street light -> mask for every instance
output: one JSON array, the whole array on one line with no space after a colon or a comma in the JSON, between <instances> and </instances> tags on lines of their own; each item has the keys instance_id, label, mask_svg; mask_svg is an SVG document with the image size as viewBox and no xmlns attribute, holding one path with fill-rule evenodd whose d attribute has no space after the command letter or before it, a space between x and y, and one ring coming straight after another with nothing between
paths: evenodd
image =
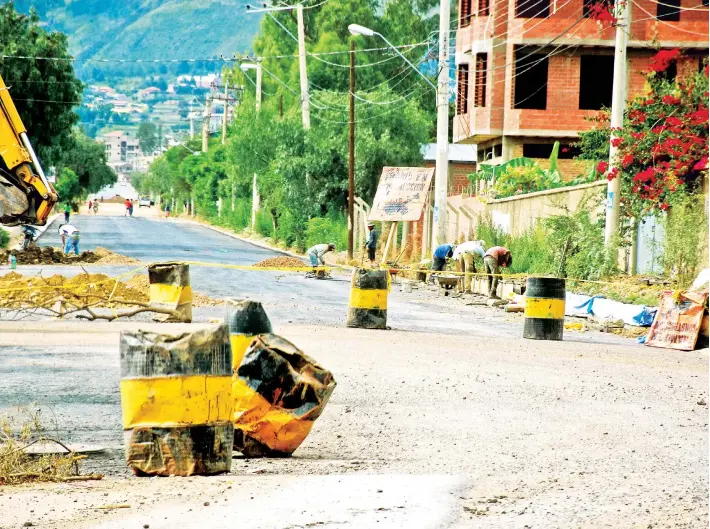
<instances>
[{"instance_id":1,"label":"street light","mask_svg":"<svg viewBox=\"0 0 710 529\"><path fill-rule=\"evenodd\" d=\"M348 26L349 32L355 36L360 35L368 37L378 36L391 48L435 90L437 95L437 139L434 220L434 247L445 242L447 235L447 199L448 177L448 133L449 127L448 116L449 94L448 63L448 25L445 27L446 32L441 32L440 45L438 88L411 62L391 43L380 33L366 27L356 24L352 24ZM441 0L441 15L448 24L449 12L449 0Z\"/></svg>"},{"instance_id":2,"label":"street light","mask_svg":"<svg viewBox=\"0 0 710 529\"><path fill-rule=\"evenodd\" d=\"M256 70L256 95L255 97L256 101L256 110L259 111L261 107L262 95L262 66L260 61L254 62L256 63L242 62L240 65L240 69L245 73L249 70Z\"/></svg>"}]
</instances>

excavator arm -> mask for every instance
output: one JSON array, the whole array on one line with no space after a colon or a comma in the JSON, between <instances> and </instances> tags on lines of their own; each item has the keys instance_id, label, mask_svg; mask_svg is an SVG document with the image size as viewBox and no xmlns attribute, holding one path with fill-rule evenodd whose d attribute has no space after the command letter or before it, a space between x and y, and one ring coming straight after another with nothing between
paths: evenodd
<instances>
[{"instance_id":1,"label":"excavator arm","mask_svg":"<svg viewBox=\"0 0 710 529\"><path fill-rule=\"evenodd\" d=\"M2 77L0 75L0 224L11 225L26 224L45 225L48 217L58 200L58 196L52 185L48 182L30 142L24 126Z\"/></svg>"}]
</instances>

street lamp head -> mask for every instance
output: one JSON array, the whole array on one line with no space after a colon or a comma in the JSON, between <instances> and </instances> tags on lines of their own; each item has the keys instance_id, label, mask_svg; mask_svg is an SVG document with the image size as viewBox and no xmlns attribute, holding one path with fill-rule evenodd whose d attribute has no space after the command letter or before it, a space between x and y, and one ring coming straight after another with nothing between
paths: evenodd
<instances>
[{"instance_id":1,"label":"street lamp head","mask_svg":"<svg viewBox=\"0 0 710 529\"><path fill-rule=\"evenodd\" d=\"M348 27L349 32L354 36L360 35L369 37L374 35L376 31L357 24L350 24Z\"/></svg>"},{"instance_id":2,"label":"street lamp head","mask_svg":"<svg viewBox=\"0 0 710 529\"><path fill-rule=\"evenodd\" d=\"M240 66L240 67L242 71L246 71L252 69L256 69L257 67L258 66L252 63L242 63Z\"/></svg>"}]
</instances>

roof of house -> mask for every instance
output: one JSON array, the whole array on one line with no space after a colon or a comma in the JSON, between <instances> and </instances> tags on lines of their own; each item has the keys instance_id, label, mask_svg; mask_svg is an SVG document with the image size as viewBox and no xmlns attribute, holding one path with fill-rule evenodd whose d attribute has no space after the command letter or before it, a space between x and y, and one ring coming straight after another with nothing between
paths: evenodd
<instances>
[{"instance_id":1,"label":"roof of house","mask_svg":"<svg viewBox=\"0 0 710 529\"><path fill-rule=\"evenodd\" d=\"M449 162L477 163L477 145L473 144L449 144ZM425 161L436 161L436 142L422 145L421 151Z\"/></svg>"}]
</instances>

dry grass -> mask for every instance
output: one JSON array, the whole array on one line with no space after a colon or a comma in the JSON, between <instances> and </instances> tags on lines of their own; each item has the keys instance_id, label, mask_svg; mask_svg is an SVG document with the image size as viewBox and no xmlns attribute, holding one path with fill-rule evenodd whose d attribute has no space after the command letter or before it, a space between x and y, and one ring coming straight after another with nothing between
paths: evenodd
<instances>
[{"instance_id":1,"label":"dry grass","mask_svg":"<svg viewBox=\"0 0 710 529\"><path fill-rule=\"evenodd\" d=\"M41 422L39 412L33 414L23 412L24 420L18 428L14 427L15 421L10 417L0 417L0 486L9 485L15 485L30 482L57 482L90 479L102 479L102 475L80 475L79 466L79 461L86 457L74 453L60 441L47 436ZM62 447L67 453L36 456L27 454L26 449L39 442L54 442Z\"/></svg>"}]
</instances>

